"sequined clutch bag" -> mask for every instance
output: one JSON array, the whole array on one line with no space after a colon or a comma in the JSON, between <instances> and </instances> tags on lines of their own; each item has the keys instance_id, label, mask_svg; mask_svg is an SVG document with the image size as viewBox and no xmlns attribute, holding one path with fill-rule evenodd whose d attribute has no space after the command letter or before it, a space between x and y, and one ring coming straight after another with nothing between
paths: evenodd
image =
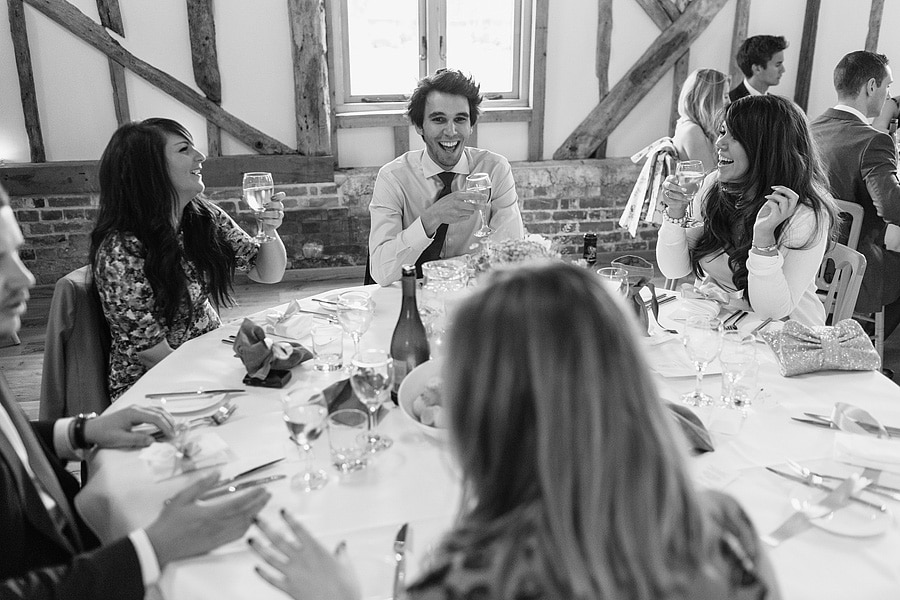
<instances>
[{"instance_id":1,"label":"sequined clutch bag","mask_svg":"<svg viewBox=\"0 0 900 600\"><path fill-rule=\"evenodd\" d=\"M781 330L760 334L776 355L782 376L791 376L820 371L833 370L876 370L881 368L881 360L867 335L858 322L851 319L845 319L832 326L818 326L810 327L793 320L787 321Z\"/></svg>"}]
</instances>

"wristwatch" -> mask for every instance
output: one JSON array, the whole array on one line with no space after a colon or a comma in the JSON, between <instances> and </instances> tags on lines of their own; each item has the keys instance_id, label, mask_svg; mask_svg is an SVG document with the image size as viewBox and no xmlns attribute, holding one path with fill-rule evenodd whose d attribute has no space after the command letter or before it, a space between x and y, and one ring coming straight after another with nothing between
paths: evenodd
<instances>
[{"instance_id":1,"label":"wristwatch","mask_svg":"<svg viewBox=\"0 0 900 600\"><path fill-rule=\"evenodd\" d=\"M92 412L87 414L82 413L77 415L75 418L72 433L72 440L73 446L77 449L88 449L92 446L87 441L85 437L85 426L87 421L98 416L96 412Z\"/></svg>"}]
</instances>

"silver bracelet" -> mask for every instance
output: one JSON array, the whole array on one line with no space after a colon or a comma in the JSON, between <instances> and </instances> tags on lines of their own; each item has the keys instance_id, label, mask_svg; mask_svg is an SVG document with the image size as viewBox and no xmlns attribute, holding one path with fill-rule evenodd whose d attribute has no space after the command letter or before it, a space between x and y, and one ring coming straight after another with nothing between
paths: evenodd
<instances>
[{"instance_id":1,"label":"silver bracelet","mask_svg":"<svg viewBox=\"0 0 900 600\"><path fill-rule=\"evenodd\" d=\"M751 249L756 251L759 253L766 253L777 252L778 248L778 243L763 247L758 246L754 244L751 245Z\"/></svg>"}]
</instances>

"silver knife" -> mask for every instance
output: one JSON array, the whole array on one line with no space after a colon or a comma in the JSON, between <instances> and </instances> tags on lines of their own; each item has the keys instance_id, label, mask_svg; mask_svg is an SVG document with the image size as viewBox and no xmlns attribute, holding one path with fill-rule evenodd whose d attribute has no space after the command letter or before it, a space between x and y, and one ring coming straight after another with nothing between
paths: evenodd
<instances>
[{"instance_id":1,"label":"silver knife","mask_svg":"<svg viewBox=\"0 0 900 600\"><path fill-rule=\"evenodd\" d=\"M221 394L226 394L243 393L247 390L243 388L235 388L233 389L211 389L213 390L200 389L185 391L180 391L161 393L157 393L145 394L145 398L151 399L169 397L176 397L180 396L187 397L198 397Z\"/></svg>"},{"instance_id":2,"label":"silver knife","mask_svg":"<svg viewBox=\"0 0 900 600\"><path fill-rule=\"evenodd\" d=\"M807 486L832 492L836 489L829 486L823 483L815 483L801 476L781 471L771 467L766 467L767 470L784 478L801 483ZM885 505L872 502L866 500L852 495L849 500L868 506L882 512L886 512L887 508Z\"/></svg>"},{"instance_id":3,"label":"silver knife","mask_svg":"<svg viewBox=\"0 0 900 600\"><path fill-rule=\"evenodd\" d=\"M277 474L266 477L247 481L240 483L230 485L224 488L205 493L199 499L204 500L208 500L249 488L280 480L288 477L283 474Z\"/></svg>"},{"instance_id":4,"label":"silver knife","mask_svg":"<svg viewBox=\"0 0 900 600\"><path fill-rule=\"evenodd\" d=\"M806 416L819 421L832 427L837 428L830 417L810 412L803 412ZM900 428L884 425L883 426L886 432L893 436L900 436ZM863 422L857 422L864 429L871 432L878 432L877 426Z\"/></svg>"},{"instance_id":5,"label":"silver knife","mask_svg":"<svg viewBox=\"0 0 900 600\"><path fill-rule=\"evenodd\" d=\"M230 484L238 479L268 467L285 459L282 457L270 461L252 468L248 469L226 479L220 481L215 485L213 489Z\"/></svg>"},{"instance_id":6,"label":"silver knife","mask_svg":"<svg viewBox=\"0 0 900 600\"><path fill-rule=\"evenodd\" d=\"M406 560L405 553L406 539L408 528L408 523L404 523L399 530L395 538L393 547L395 555L395 569L393 589L393 600L399 600L404 590L405 580L405 568Z\"/></svg>"},{"instance_id":7,"label":"silver knife","mask_svg":"<svg viewBox=\"0 0 900 600\"><path fill-rule=\"evenodd\" d=\"M794 513L776 529L769 534L761 537L764 542L774 547L787 539L804 531L812 525L808 514L801 511ZM851 499L853 490L858 480L858 477L849 477L840 484L820 501L816 504L822 507L834 511L846 505ZM786 476L778 471L772 471Z\"/></svg>"}]
</instances>

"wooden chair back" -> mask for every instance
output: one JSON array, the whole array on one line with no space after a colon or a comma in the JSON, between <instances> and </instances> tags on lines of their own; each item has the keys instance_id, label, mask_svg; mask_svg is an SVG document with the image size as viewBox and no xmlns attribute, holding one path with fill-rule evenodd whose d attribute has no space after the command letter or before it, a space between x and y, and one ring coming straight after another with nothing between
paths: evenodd
<instances>
[{"instance_id":1,"label":"wooden chair back","mask_svg":"<svg viewBox=\"0 0 900 600\"><path fill-rule=\"evenodd\" d=\"M834 244L824 255L816 280L817 287L822 293L822 299L825 306L827 324L834 324L841 320L852 317L866 266L866 259L861 253L842 244Z\"/></svg>"}]
</instances>

